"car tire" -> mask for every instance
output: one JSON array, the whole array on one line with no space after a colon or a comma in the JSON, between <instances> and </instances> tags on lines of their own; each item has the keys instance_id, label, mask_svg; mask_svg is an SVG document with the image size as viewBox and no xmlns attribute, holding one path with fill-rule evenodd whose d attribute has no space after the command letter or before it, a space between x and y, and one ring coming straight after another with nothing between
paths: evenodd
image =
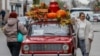
<instances>
[{"instance_id":1,"label":"car tire","mask_svg":"<svg viewBox=\"0 0 100 56\"><path fill-rule=\"evenodd\" d=\"M98 22L99 22L98 18L97 21Z\"/></svg>"},{"instance_id":2,"label":"car tire","mask_svg":"<svg viewBox=\"0 0 100 56\"><path fill-rule=\"evenodd\" d=\"M34 56L34 54L31 55Z\"/></svg>"},{"instance_id":3,"label":"car tire","mask_svg":"<svg viewBox=\"0 0 100 56\"><path fill-rule=\"evenodd\" d=\"M76 49L73 49L72 56L76 56Z\"/></svg>"}]
</instances>

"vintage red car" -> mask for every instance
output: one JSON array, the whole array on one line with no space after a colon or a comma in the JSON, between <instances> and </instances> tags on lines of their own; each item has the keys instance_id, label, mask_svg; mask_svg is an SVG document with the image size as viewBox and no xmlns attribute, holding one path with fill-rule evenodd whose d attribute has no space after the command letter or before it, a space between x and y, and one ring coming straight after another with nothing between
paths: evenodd
<instances>
[{"instance_id":1,"label":"vintage red car","mask_svg":"<svg viewBox=\"0 0 100 56\"><path fill-rule=\"evenodd\" d=\"M73 35L73 26L72 28L71 24L68 24L63 26L58 23L58 22L53 21L49 21L47 22L37 22L30 25L28 35L27 35L25 40L22 42L22 47L21 45L22 49L21 50L22 54L32 54L32 56L34 56L34 54L49 54L47 55L52 54L57 54L57 56L60 56L60 54L65 54L67 56L76 56L75 52L76 46L76 41L74 36Z\"/></svg>"}]
</instances>

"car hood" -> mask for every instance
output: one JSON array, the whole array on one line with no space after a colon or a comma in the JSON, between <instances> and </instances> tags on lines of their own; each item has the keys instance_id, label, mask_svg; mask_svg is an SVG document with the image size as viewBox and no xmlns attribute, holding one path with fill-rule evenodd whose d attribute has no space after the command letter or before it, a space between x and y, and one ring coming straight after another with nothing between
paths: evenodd
<instances>
[{"instance_id":1,"label":"car hood","mask_svg":"<svg viewBox=\"0 0 100 56\"><path fill-rule=\"evenodd\" d=\"M57 43L62 42L60 43L67 42L71 42L72 41L72 37L71 36L69 37L32 37L28 38L22 42L25 43L55 43L53 42Z\"/></svg>"}]
</instances>

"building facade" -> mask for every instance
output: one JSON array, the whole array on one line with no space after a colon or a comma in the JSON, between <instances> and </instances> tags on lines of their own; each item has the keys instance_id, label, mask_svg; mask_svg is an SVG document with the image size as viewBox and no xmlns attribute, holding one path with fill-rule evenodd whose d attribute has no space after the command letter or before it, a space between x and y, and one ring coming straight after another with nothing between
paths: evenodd
<instances>
[{"instance_id":1,"label":"building facade","mask_svg":"<svg viewBox=\"0 0 100 56\"><path fill-rule=\"evenodd\" d=\"M0 0L0 10L3 10L1 9L6 10L7 10L7 3L8 5L7 1L9 0Z\"/></svg>"},{"instance_id":2,"label":"building facade","mask_svg":"<svg viewBox=\"0 0 100 56\"><path fill-rule=\"evenodd\" d=\"M18 13L16 14L23 15L24 15L28 8L28 5L33 4L33 0L9 0L8 4L9 2L9 8L10 6L9 10L12 11L14 10Z\"/></svg>"},{"instance_id":3,"label":"building facade","mask_svg":"<svg viewBox=\"0 0 100 56\"><path fill-rule=\"evenodd\" d=\"M0 0L0 11L2 8L2 0Z\"/></svg>"},{"instance_id":4,"label":"building facade","mask_svg":"<svg viewBox=\"0 0 100 56\"><path fill-rule=\"evenodd\" d=\"M23 15L24 13L24 8L23 8L26 2L27 4L26 5L32 4L33 0L0 0L0 10L2 10L2 9L10 12L14 10L15 11L20 15ZM28 6L27 5L27 7L28 7Z\"/></svg>"}]
</instances>

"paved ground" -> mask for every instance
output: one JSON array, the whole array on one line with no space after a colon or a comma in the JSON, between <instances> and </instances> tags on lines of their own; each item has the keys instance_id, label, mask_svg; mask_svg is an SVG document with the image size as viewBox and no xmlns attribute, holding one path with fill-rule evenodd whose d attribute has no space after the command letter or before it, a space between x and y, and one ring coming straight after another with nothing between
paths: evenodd
<instances>
[{"instance_id":1,"label":"paved ground","mask_svg":"<svg viewBox=\"0 0 100 56\"><path fill-rule=\"evenodd\" d=\"M6 43L6 38L4 34L2 32L0 28L0 56L11 56Z\"/></svg>"},{"instance_id":2,"label":"paved ground","mask_svg":"<svg viewBox=\"0 0 100 56\"><path fill-rule=\"evenodd\" d=\"M99 45L100 39L100 23L93 23L93 27L95 31L94 36L94 40L92 44L91 53L90 51L90 56L100 56L100 43ZM1 30L0 28L0 56L11 56L8 48L7 49L6 38L5 36ZM76 56L81 56L81 53L79 48L77 52L79 54ZM47 55L49 54L45 55L34 55L37 56L50 56L52 55ZM55 55L54 55L53 56L57 56Z\"/></svg>"}]
</instances>

